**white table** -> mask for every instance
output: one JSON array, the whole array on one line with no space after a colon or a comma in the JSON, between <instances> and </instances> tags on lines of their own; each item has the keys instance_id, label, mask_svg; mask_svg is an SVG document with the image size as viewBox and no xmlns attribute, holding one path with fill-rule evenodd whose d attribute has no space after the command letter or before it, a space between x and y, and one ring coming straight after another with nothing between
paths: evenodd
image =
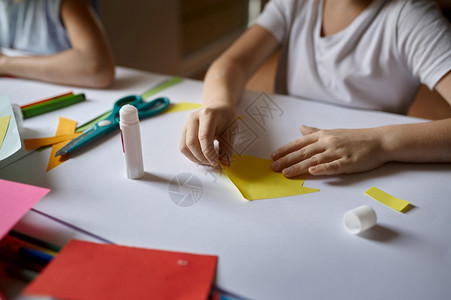
<instances>
[{"instance_id":1,"label":"white table","mask_svg":"<svg viewBox=\"0 0 451 300\"><path fill-rule=\"evenodd\" d=\"M72 155L71 159L47 173L45 171L50 149L33 153L0 170L0 177L52 189L34 208L79 227L114 243L142 247L219 255L216 286L250 299L451 299L451 164L411 164L389 163L373 171L360 174L325 177L308 177L304 185L320 189L317 193L249 202L242 197L232 183L219 171L195 165L179 153L179 141L182 128L189 112L185 111L160 116L142 121L141 128L146 176L140 180L128 180L125 176L124 160L118 132ZM268 158L273 149L299 136L298 127L302 124L323 128L357 128L399 123L422 122L417 119L386 113L349 109L283 96L246 93L241 106L242 123L241 142L236 148L237 152ZM53 135L59 115L82 123L110 109L114 101L123 96L143 92L166 76L119 68L117 82L111 90L76 89L86 93L88 101L57 111L26 120L25 127L31 136ZM1 78L0 93L9 95L12 101L20 104L75 89L23 80ZM356 237L345 230L342 219L344 212L363 204L372 205L378 216L378 225L365 234ZM172 102L201 102L202 82L185 80L155 96L169 96ZM416 207L405 214L394 211L363 194L370 186L375 186L397 197L410 201ZM185 208L174 203L174 179L191 177L199 202ZM190 193L187 186L181 186L180 195ZM57 239L47 230L47 240ZM265 116L258 119L256 108ZM265 102L272 109L269 115Z\"/></svg>"}]
</instances>

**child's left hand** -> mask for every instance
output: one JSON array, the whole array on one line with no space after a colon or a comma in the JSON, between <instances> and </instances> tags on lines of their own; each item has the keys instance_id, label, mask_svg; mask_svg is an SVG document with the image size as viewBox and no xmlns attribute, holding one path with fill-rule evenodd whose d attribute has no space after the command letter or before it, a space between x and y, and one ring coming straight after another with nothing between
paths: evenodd
<instances>
[{"instance_id":1,"label":"child's left hand","mask_svg":"<svg viewBox=\"0 0 451 300\"><path fill-rule=\"evenodd\" d=\"M294 177L308 172L313 175L332 175L336 174L361 172L373 169L381 165L385 162L383 144L383 136L381 132L378 128L363 129L345 129L323 130L302 125L300 131L304 136L285 145L276 150L272 155L273 162L271 167L275 171L280 172L287 177Z\"/></svg>"}]
</instances>

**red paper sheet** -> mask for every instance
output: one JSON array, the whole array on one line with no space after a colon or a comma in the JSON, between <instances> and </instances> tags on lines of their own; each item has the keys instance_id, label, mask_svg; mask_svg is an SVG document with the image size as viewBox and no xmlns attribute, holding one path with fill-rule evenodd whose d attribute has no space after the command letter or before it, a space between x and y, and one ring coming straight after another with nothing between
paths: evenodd
<instances>
[{"instance_id":1,"label":"red paper sheet","mask_svg":"<svg viewBox=\"0 0 451 300\"><path fill-rule=\"evenodd\" d=\"M5 297L2 293L2 291L0 291L0 300L7 300L6 295Z\"/></svg>"},{"instance_id":2,"label":"red paper sheet","mask_svg":"<svg viewBox=\"0 0 451 300\"><path fill-rule=\"evenodd\" d=\"M43 295L66 299L172 299L207 299L214 279L217 260L217 256L192 254L112 245L99 244L72 239L30 285L25 290L25 294Z\"/></svg>"}]
</instances>

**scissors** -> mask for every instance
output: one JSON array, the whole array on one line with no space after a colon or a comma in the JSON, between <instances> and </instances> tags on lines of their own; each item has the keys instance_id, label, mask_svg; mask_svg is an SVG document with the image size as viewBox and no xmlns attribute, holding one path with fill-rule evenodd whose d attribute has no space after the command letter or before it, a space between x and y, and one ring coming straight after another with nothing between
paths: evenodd
<instances>
[{"instance_id":1,"label":"scissors","mask_svg":"<svg viewBox=\"0 0 451 300\"><path fill-rule=\"evenodd\" d=\"M151 117L159 114L165 111L169 107L170 103L169 99L165 97L161 97L145 103L140 95L131 95L122 98L116 101L109 116L95 124L81 135L71 141L58 151L56 152L55 156L63 155L71 152L89 143L94 140L111 132L119 127L119 111L121 107L127 104L135 106L138 111L138 116L140 120L142 119Z\"/></svg>"}]
</instances>

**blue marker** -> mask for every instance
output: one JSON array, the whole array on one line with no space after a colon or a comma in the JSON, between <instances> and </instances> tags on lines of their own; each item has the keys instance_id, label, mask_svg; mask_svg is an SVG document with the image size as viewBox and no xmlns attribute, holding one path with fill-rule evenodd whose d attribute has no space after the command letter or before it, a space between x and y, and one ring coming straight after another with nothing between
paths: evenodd
<instances>
[{"instance_id":1,"label":"blue marker","mask_svg":"<svg viewBox=\"0 0 451 300\"><path fill-rule=\"evenodd\" d=\"M24 247L20 247L19 251L19 255L25 259L29 259L42 264L48 264L54 257L54 256L44 252L34 249Z\"/></svg>"}]
</instances>

